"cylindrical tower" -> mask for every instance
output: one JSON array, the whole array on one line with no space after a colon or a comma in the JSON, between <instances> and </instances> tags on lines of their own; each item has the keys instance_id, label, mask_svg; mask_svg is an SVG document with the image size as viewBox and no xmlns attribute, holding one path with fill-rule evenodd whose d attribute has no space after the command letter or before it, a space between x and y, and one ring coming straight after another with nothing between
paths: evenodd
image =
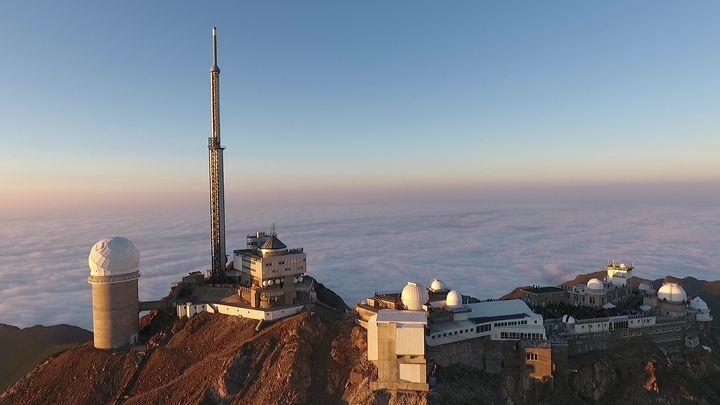
<instances>
[{"instance_id":1,"label":"cylindrical tower","mask_svg":"<svg viewBox=\"0 0 720 405\"><path fill-rule=\"evenodd\" d=\"M88 259L90 270L88 281L92 286L94 347L100 349L112 349L136 343L139 335L138 302L139 253L132 242L122 237L111 237L97 242L91 249Z\"/></svg>"}]
</instances>

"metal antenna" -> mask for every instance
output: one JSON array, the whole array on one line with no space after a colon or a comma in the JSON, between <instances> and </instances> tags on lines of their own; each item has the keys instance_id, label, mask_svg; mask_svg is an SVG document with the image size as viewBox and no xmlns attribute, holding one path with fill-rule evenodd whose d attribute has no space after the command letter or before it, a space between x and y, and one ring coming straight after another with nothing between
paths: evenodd
<instances>
[{"instance_id":1,"label":"metal antenna","mask_svg":"<svg viewBox=\"0 0 720 405\"><path fill-rule=\"evenodd\" d=\"M215 72L215 71L219 72L219 68L217 62L217 30L215 26L214 25L212 29L213 47L213 64L211 70L211 72Z\"/></svg>"},{"instance_id":2,"label":"metal antenna","mask_svg":"<svg viewBox=\"0 0 720 405\"><path fill-rule=\"evenodd\" d=\"M219 78L220 70L217 64L217 38L216 27L212 27L213 45L213 65L210 70L211 89L211 135L208 140L209 158L211 229L211 249L213 281L217 283L225 280L225 269L227 260L225 238L224 178L223 159L223 149L220 138L219 93Z\"/></svg>"}]
</instances>

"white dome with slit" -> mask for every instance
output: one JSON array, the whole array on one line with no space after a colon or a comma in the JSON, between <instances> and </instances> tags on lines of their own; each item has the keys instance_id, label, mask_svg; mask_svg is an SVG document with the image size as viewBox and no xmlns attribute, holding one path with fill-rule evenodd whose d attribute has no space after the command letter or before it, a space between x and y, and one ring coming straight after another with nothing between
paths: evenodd
<instances>
[{"instance_id":1,"label":"white dome with slit","mask_svg":"<svg viewBox=\"0 0 720 405\"><path fill-rule=\"evenodd\" d=\"M449 308L453 308L453 309L462 307L462 295L458 292L456 290L452 290L447 294L446 301L446 306Z\"/></svg>"},{"instance_id":2,"label":"white dome with slit","mask_svg":"<svg viewBox=\"0 0 720 405\"><path fill-rule=\"evenodd\" d=\"M657 295L659 300L665 300L669 302L682 302L687 300L687 295L685 291L679 284L670 282L664 284L658 291Z\"/></svg>"},{"instance_id":3,"label":"white dome with slit","mask_svg":"<svg viewBox=\"0 0 720 405\"><path fill-rule=\"evenodd\" d=\"M440 280L436 278L431 282L430 289L434 292L444 291L447 290L445 283L441 280Z\"/></svg>"},{"instance_id":4,"label":"white dome with slit","mask_svg":"<svg viewBox=\"0 0 720 405\"><path fill-rule=\"evenodd\" d=\"M416 311L423 310L423 305L428 302L429 296L427 290L420 283L414 282L408 282L406 286L403 289L401 295L401 301L407 310Z\"/></svg>"},{"instance_id":5,"label":"white dome with slit","mask_svg":"<svg viewBox=\"0 0 720 405\"><path fill-rule=\"evenodd\" d=\"M596 291L600 291L604 289L604 285L603 282L596 278L592 278L592 279L588 281L587 286L588 289Z\"/></svg>"},{"instance_id":6,"label":"white dome with slit","mask_svg":"<svg viewBox=\"0 0 720 405\"><path fill-rule=\"evenodd\" d=\"M570 324L575 324L576 321L575 320L572 316L569 315L565 315L561 318L563 323Z\"/></svg>"},{"instance_id":7,"label":"white dome with slit","mask_svg":"<svg viewBox=\"0 0 720 405\"><path fill-rule=\"evenodd\" d=\"M124 237L112 237L98 241L91 249L88 257L88 261L91 276L112 276L128 274L132 274L139 271L139 266L140 254L132 242Z\"/></svg>"}]
</instances>

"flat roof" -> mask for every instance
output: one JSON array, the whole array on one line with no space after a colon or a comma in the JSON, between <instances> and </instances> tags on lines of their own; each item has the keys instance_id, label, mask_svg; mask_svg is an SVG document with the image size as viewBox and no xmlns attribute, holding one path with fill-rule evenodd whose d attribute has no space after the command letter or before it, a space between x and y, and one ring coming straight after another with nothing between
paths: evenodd
<instances>
[{"instance_id":1,"label":"flat roof","mask_svg":"<svg viewBox=\"0 0 720 405\"><path fill-rule=\"evenodd\" d=\"M468 318L477 324L498 321L514 319L523 319L529 316L524 313L519 313L517 314L511 314L494 316L486 317L478 317Z\"/></svg>"},{"instance_id":2,"label":"flat roof","mask_svg":"<svg viewBox=\"0 0 720 405\"><path fill-rule=\"evenodd\" d=\"M521 315L531 316L536 315L527 305L526 303L518 299L514 299L512 300L486 301L475 303L465 304L463 305L471 311L467 318L485 318L506 317L511 315L518 318Z\"/></svg>"},{"instance_id":3,"label":"flat roof","mask_svg":"<svg viewBox=\"0 0 720 405\"><path fill-rule=\"evenodd\" d=\"M383 309L378 312L376 322L380 323L399 322L404 323L418 323L427 324L427 313L423 311L392 310L388 309Z\"/></svg>"},{"instance_id":4,"label":"flat roof","mask_svg":"<svg viewBox=\"0 0 720 405\"><path fill-rule=\"evenodd\" d=\"M474 330L476 325L474 322L468 321L452 321L448 322L441 322L433 323L430 327L430 333L442 332L444 331L457 329L464 328L470 328Z\"/></svg>"},{"instance_id":5,"label":"flat roof","mask_svg":"<svg viewBox=\"0 0 720 405\"><path fill-rule=\"evenodd\" d=\"M562 288L550 286L546 286L548 287L539 287L521 288L525 291L534 293L539 294L557 292L565 291Z\"/></svg>"}]
</instances>

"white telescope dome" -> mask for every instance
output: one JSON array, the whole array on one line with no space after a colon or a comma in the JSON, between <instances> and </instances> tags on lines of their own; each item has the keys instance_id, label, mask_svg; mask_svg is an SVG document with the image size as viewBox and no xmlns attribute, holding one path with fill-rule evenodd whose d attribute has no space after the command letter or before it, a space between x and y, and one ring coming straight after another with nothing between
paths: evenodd
<instances>
[{"instance_id":1,"label":"white telescope dome","mask_svg":"<svg viewBox=\"0 0 720 405\"><path fill-rule=\"evenodd\" d=\"M651 284L647 283L641 283L638 288L641 291L649 292L653 292L654 290L653 286Z\"/></svg>"},{"instance_id":2,"label":"white telescope dome","mask_svg":"<svg viewBox=\"0 0 720 405\"><path fill-rule=\"evenodd\" d=\"M132 242L124 237L111 237L98 241L91 249L88 257L88 261L91 276L112 276L137 273L139 269L140 254Z\"/></svg>"},{"instance_id":3,"label":"white telescope dome","mask_svg":"<svg viewBox=\"0 0 720 405\"><path fill-rule=\"evenodd\" d=\"M434 292L443 291L447 289L445 283L441 280L440 280L436 278L431 282L430 289Z\"/></svg>"},{"instance_id":4,"label":"white telescope dome","mask_svg":"<svg viewBox=\"0 0 720 405\"><path fill-rule=\"evenodd\" d=\"M603 282L596 278L592 278L592 279L588 281L587 286L588 289L593 290L603 290L604 288Z\"/></svg>"},{"instance_id":5,"label":"white telescope dome","mask_svg":"<svg viewBox=\"0 0 720 405\"><path fill-rule=\"evenodd\" d=\"M622 269L627 269L627 265L625 263L621 263L619 267Z\"/></svg>"},{"instance_id":6,"label":"white telescope dome","mask_svg":"<svg viewBox=\"0 0 720 405\"><path fill-rule=\"evenodd\" d=\"M403 289L401 295L401 301L407 310L418 311L423 310L423 305L428 301L429 297L427 292L420 283L412 282L408 282L406 286Z\"/></svg>"},{"instance_id":7,"label":"white telescope dome","mask_svg":"<svg viewBox=\"0 0 720 405\"><path fill-rule=\"evenodd\" d=\"M447 295L446 300L446 306L450 308L458 308L462 307L462 297L460 293L455 290L451 290Z\"/></svg>"},{"instance_id":8,"label":"white telescope dome","mask_svg":"<svg viewBox=\"0 0 720 405\"><path fill-rule=\"evenodd\" d=\"M705 312L709 310L708 306L704 300L700 297L698 296L691 300L691 301L689 305L691 309L693 309L698 311Z\"/></svg>"},{"instance_id":9,"label":"white telescope dome","mask_svg":"<svg viewBox=\"0 0 720 405\"><path fill-rule=\"evenodd\" d=\"M669 282L671 283L665 283L658 291L658 300L666 300L669 302L682 302L687 300L687 295L683 288L679 284Z\"/></svg>"},{"instance_id":10,"label":"white telescope dome","mask_svg":"<svg viewBox=\"0 0 720 405\"><path fill-rule=\"evenodd\" d=\"M575 320L572 316L568 315L564 315L562 318L562 322L568 324L575 324Z\"/></svg>"}]
</instances>

